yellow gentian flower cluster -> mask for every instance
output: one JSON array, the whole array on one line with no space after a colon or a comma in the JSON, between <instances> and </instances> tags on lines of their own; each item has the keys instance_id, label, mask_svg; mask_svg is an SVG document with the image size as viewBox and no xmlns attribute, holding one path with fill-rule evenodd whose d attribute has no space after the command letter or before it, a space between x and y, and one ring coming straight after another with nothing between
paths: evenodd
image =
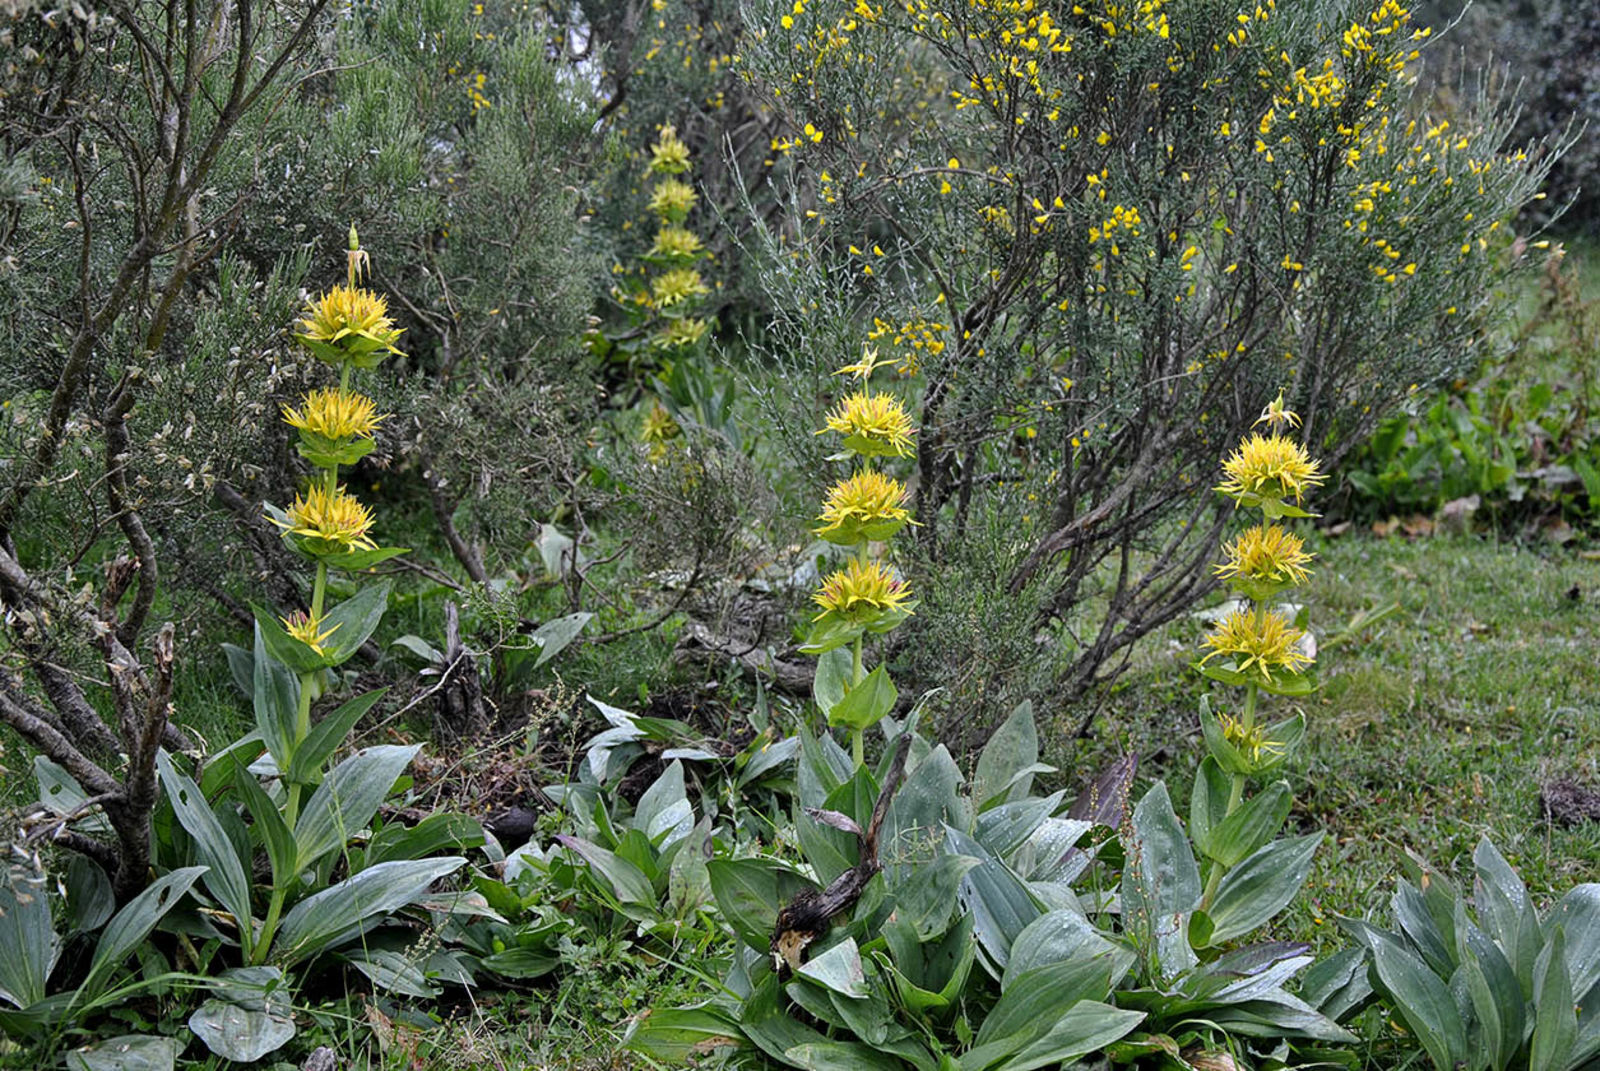
<instances>
[{"instance_id":1,"label":"yellow gentian flower cluster","mask_svg":"<svg viewBox=\"0 0 1600 1071\"><path fill-rule=\"evenodd\" d=\"M823 610L819 618L831 617L865 626L875 624L887 614L898 612L905 614L911 613L906 607L910 594L907 584L881 562L851 559L845 568L829 575L812 598Z\"/></svg>"},{"instance_id":2,"label":"yellow gentian flower cluster","mask_svg":"<svg viewBox=\"0 0 1600 1071\"><path fill-rule=\"evenodd\" d=\"M847 396L827 418L827 430L844 435L846 447L864 457L884 456L895 457L909 457L913 454L911 438L915 430L900 401L892 395L863 388Z\"/></svg>"},{"instance_id":3,"label":"yellow gentian flower cluster","mask_svg":"<svg viewBox=\"0 0 1600 1071\"><path fill-rule=\"evenodd\" d=\"M688 315L696 301L711 292L695 263L707 255L700 237L684 224L698 197L686 178L693 167L688 149L671 124L661 128L658 142L652 146L648 171L654 182L648 208L657 218L657 234L644 259L664 269L650 280L650 289L643 301L666 320L656 332L652 341L657 348L670 351L686 348L698 342L706 332L706 322Z\"/></svg>"},{"instance_id":4,"label":"yellow gentian flower cluster","mask_svg":"<svg viewBox=\"0 0 1600 1071\"><path fill-rule=\"evenodd\" d=\"M358 368L371 368L390 354L405 356L395 345L404 329L395 328L388 313L386 300L372 292L354 285L355 264L351 262L352 281L346 286L335 286L309 304L299 325L302 331L296 337L320 359L336 366L353 365Z\"/></svg>"},{"instance_id":5,"label":"yellow gentian flower cluster","mask_svg":"<svg viewBox=\"0 0 1600 1071\"><path fill-rule=\"evenodd\" d=\"M1270 606L1270 600L1283 590L1306 582L1311 555L1305 551L1303 540L1276 523L1278 518L1309 515L1299 508L1306 490L1326 481L1318 462L1310 458L1304 446L1288 437L1288 430L1299 425L1299 417L1287 408L1281 392L1255 423L1268 425L1266 435L1253 431L1223 463L1224 480L1216 489L1234 498L1238 505L1262 509L1264 520L1233 538L1224 548L1225 559L1214 571L1253 605L1252 609L1235 611L1218 623L1204 642L1210 650L1202 665L1220 656L1226 664L1225 679L1237 678L1251 687L1272 691L1303 691L1295 677L1309 667L1313 659L1304 652L1305 634Z\"/></svg>"},{"instance_id":6,"label":"yellow gentian flower cluster","mask_svg":"<svg viewBox=\"0 0 1600 1071\"><path fill-rule=\"evenodd\" d=\"M863 663L863 643L866 633L887 633L913 613L910 587L888 564L870 554L872 545L885 542L911 522L907 489L901 481L871 467L874 458L910 457L915 429L901 401L892 394L871 390L870 379L877 368L893 367L894 362L882 362L869 347L860 361L846 366L835 373L853 376L860 384L826 419L826 426L817 433L842 435L845 455L858 459L856 469L829 489L814 533L825 541L855 549L846 565L826 576L812 597L820 612L815 616L805 650L824 656L847 645L851 651L848 673L842 673L846 697L824 711L830 723L851 729L856 761L862 762L862 732L891 711L896 695L881 664L869 673Z\"/></svg>"},{"instance_id":7,"label":"yellow gentian flower cluster","mask_svg":"<svg viewBox=\"0 0 1600 1071\"><path fill-rule=\"evenodd\" d=\"M685 224L698 198L688 179L693 167L690 152L672 124L661 127L657 142L652 145L648 173L653 184L648 206L658 225L652 245L644 255L646 282L631 293L631 304L647 329L638 333L652 351L664 358L664 368L670 372L670 361L688 357L704 340L711 326L706 319L691 314L711 290L696 264L709 256L701 237ZM646 413L639 434L653 464L662 464L683 440L682 429L662 401L656 399Z\"/></svg>"},{"instance_id":8,"label":"yellow gentian flower cluster","mask_svg":"<svg viewBox=\"0 0 1600 1071\"><path fill-rule=\"evenodd\" d=\"M1289 429L1299 426L1299 417L1287 408L1281 392L1256 423L1267 425L1266 435L1253 431L1223 463L1224 479L1217 489L1241 505L1262 510L1263 521L1238 534L1224 546L1224 559L1213 571L1244 598L1244 604L1218 619L1202 643L1209 651L1196 666L1211 679L1245 687L1245 701L1239 714L1211 714L1208 702L1202 710L1202 725L1213 759L1237 784L1229 814L1237 805L1244 778L1277 766L1304 731L1304 718L1298 714L1272 727L1257 723L1258 694L1303 695L1312 689L1309 637L1273 601L1282 591L1307 581L1311 559L1302 539L1277 522L1282 518L1310 516L1299 507L1306 492L1326 479L1302 445L1288 437Z\"/></svg>"},{"instance_id":9,"label":"yellow gentian flower cluster","mask_svg":"<svg viewBox=\"0 0 1600 1071\"><path fill-rule=\"evenodd\" d=\"M340 467L354 464L373 450L375 433L383 420L373 399L349 388L353 370L371 368L390 354L403 355L395 345L403 329L394 327L383 298L356 285L371 262L351 227L346 260L348 285L336 286L307 304L295 337L321 360L339 368L339 386L310 390L297 405L282 407L283 419L298 432L297 450L317 471L286 511L269 507L269 517L295 550L317 563L311 608L280 619L288 636L321 657L326 642L340 626L325 622L324 605L328 567L361 569L402 552L397 548L380 548L370 536L374 514L337 481Z\"/></svg>"}]
</instances>

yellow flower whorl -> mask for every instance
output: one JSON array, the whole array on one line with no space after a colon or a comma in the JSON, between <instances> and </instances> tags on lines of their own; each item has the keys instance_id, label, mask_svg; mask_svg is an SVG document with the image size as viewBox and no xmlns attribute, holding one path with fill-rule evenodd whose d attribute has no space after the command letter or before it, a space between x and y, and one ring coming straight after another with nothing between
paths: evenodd
<instances>
[{"instance_id":1,"label":"yellow flower whorl","mask_svg":"<svg viewBox=\"0 0 1600 1071\"><path fill-rule=\"evenodd\" d=\"M910 597L909 586L882 564L876 561L864 563L858 559L852 559L844 568L829 575L818 591L813 594L813 601L822 609L815 619L820 620L831 615L858 623L873 623L888 613L911 613L906 604Z\"/></svg>"},{"instance_id":2,"label":"yellow flower whorl","mask_svg":"<svg viewBox=\"0 0 1600 1071\"><path fill-rule=\"evenodd\" d=\"M865 541L880 541L888 539L910 521L910 513L904 506L908 493L902 482L870 470L862 470L836 484L830 489L819 519L823 524L814 530L816 535L830 542L845 545L855 545Z\"/></svg>"},{"instance_id":3,"label":"yellow flower whorl","mask_svg":"<svg viewBox=\"0 0 1600 1071\"><path fill-rule=\"evenodd\" d=\"M313 555L339 554L359 550L376 550L376 544L367 536L374 520L371 511L341 486L330 493L324 484L318 483L296 498L287 512L288 522L273 520L292 536L301 537L306 550Z\"/></svg>"},{"instance_id":4,"label":"yellow flower whorl","mask_svg":"<svg viewBox=\"0 0 1600 1071\"><path fill-rule=\"evenodd\" d=\"M911 436L915 434L910 418L899 400L894 395L862 389L847 396L827 418L825 430L833 431L845 436L845 445L864 457L879 456L910 457L913 453Z\"/></svg>"}]
</instances>

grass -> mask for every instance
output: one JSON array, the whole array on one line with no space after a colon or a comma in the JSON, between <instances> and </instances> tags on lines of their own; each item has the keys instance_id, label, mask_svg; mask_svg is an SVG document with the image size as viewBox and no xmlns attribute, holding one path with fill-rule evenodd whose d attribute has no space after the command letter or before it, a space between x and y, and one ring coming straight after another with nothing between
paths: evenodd
<instances>
[{"instance_id":1,"label":"grass","mask_svg":"<svg viewBox=\"0 0 1600 1071\"><path fill-rule=\"evenodd\" d=\"M1363 915L1386 903L1400 861L1408 851L1459 877L1470 871L1470 854L1480 837L1489 836L1523 876L1536 898L1547 901L1582 880L1593 880L1600 855L1600 822L1563 829L1543 820L1540 784L1561 773L1600 788L1600 661L1594 657L1600 564L1574 552L1457 536L1411 542L1360 535L1317 540L1318 569L1302 596L1311 609L1313 631L1324 641L1355 615L1393 600L1399 611L1319 655L1323 689L1303 704L1309 723L1307 742L1283 771L1297 799L1291 823L1328 834L1306 893L1280 923L1284 935L1329 944L1332 913ZM1203 625L1188 619L1167 628L1125 678L1096 726L1100 738L1076 755L1052 758L1067 770L1102 762L1119 743L1145 754L1144 774L1167 779L1182 812L1201 751L1194 711L1203 684L1187 665L1197 649ZM1068 733L1073 718L1064 713L1059 728ZM1226 689L1214 689L1214 699L1231 699Z\"/></svg>"}]
</instances>

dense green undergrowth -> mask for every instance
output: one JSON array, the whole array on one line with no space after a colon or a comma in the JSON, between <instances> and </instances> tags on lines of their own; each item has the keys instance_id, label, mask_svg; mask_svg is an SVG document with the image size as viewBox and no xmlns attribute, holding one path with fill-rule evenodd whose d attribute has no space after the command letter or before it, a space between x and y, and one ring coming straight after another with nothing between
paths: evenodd
<instances>
[{"instance_id":1,"label":"dense green undergrowth","mask_svg":"<svg viewBox=\"0 0 1600 1071\"><path fill-rule=\"evenodd\" d=\"M1466 101L1428 96L1411 77L1431 39L1394 0L1241 9L1211 0L1013 10L656 1L633 74L636 17L597 0L553 10L399 0L325 20L320 3L242 1L209 28L160 0L109 17L15 5L0 33L33 62L0 71L0 309L9 379L0 408L0 833L0 1067L86 1071L311 1067L1016 1071L1080 1064L1177 1071L1600 1070L1600 729L1595 522L1600 480L1594 249L1555 250L1516 216L1571 138L1507 145L1513 117L1488 89ZM335 233L346 257L325 277L309 252ZM384 243L376 267L346 221Z\"/></svg>"}]
</instances>

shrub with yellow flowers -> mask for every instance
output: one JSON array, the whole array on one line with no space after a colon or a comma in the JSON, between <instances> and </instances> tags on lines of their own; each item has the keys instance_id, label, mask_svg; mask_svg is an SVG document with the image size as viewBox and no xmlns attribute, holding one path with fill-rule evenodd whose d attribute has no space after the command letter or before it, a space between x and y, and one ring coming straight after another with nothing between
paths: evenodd
<instances>
[{"instance_id":1,"label":"shrub with yellow flowers","mask_svg":"<svg viewBox=\"0 0 1600 1071\"><path fill-rule=\"evenodd\" d=\"M1181 616L1206 587L1205 527L1179 521L1201 507L1218 451L1244 434L1252 416L1231 403L1291 383L1311 439L1342 455L1412 393L1445 383L1499 346L1500 279L1539 266L1548 254L1517 216L1570 137L1523 145L1496 93L1471 94L1446 116L1415 85L1423 54L1436 38L1404 0L1221 4L1206 0L821 4L754 0L742 9L752 33L739 67L788 125L772 146L772 174L794 174L792 196L748 228L746 285L764 289L766 317L747 345L757 359L820 375L824 340L865 336L915 367L914 418L927 445L917 460L918 554L942 565L923 581L924 622L907 666L984 719L982 695L1099 689L1155 624ZM804 397L781 397L780 429L800 428ZM1294 486L1238 489L1268 508ZM1057 644L1033 644L1040 626L1072 621ZM976 624L974 607L1005 607Z\"/></svg>"},{"instance_id":2,"label":"shrub with yellow flowers","mask_svg":"<svg viewBox=\"0 0 1600 1071\"><path fill-rule=\"evenodd\" d=\"M906 485L873 466L881 461L912 456L914 428L902 402L893 394L872 389L871 378L878 368L893 368L894 361L882 361L868 348L860 361L837 371L856 380L858 387L839 402L817 434L841 435L844 450L832 459L853 461L853 471L829 490L814 533L824 541L852 550L847 564L826 576L812 598L818 608L803 649L820 656L814 694L830 725L850 729L855 763L864 763L863 732L891 712L899 696L882 663L868 671L864 663L865 636L890 632L912 614L915 605L905 580L872 548L888 541L911 521Z\"/></svg>"},{"instance_id":3,"label":"shrub with yellow flowers","mask_svg":"<svg viewBox=\"0 0 1600 1071\"><path fill-rule=\"evenodd\" d=\"M1270 834L1282 820L1268 824L1266 819L1289 806L1288 785L1281 783L1245 802L1243 795L1249 779L1268 773L1282 763L1305 732L1304 714L1297 712L1271 725L1261 723L1259 695L1302 696L1314 689L1313 656L1308 634L1295 623L1279 596L1308 580L1311 557L1302 540L1280 522L1311 516L1303 507L1305 494L1326 481L1319 464L1290 433L1301 422L1280 393L1255 423L1266 426L1265 433L1251 431L1222 463L1223 479L1215 489L1235 500L1236 506L1261 510L1261 521L1236 535L1224 548L1224 560L1213 569L1238 595L1237 605L1216 621L1203 642L1209 652L1195 665L1207 678L1244 688L1243 702L1237 713L1213 712L1208 699L1201 703L1201 721L1208 752L1196 781L1194 814L1205 816L1194 831L1198 847L1212 862L1207 884L1208 897L1215 892L1226 870L1243 858L1231 841L1240 826Z\"/></svg>"}]
</instances>

